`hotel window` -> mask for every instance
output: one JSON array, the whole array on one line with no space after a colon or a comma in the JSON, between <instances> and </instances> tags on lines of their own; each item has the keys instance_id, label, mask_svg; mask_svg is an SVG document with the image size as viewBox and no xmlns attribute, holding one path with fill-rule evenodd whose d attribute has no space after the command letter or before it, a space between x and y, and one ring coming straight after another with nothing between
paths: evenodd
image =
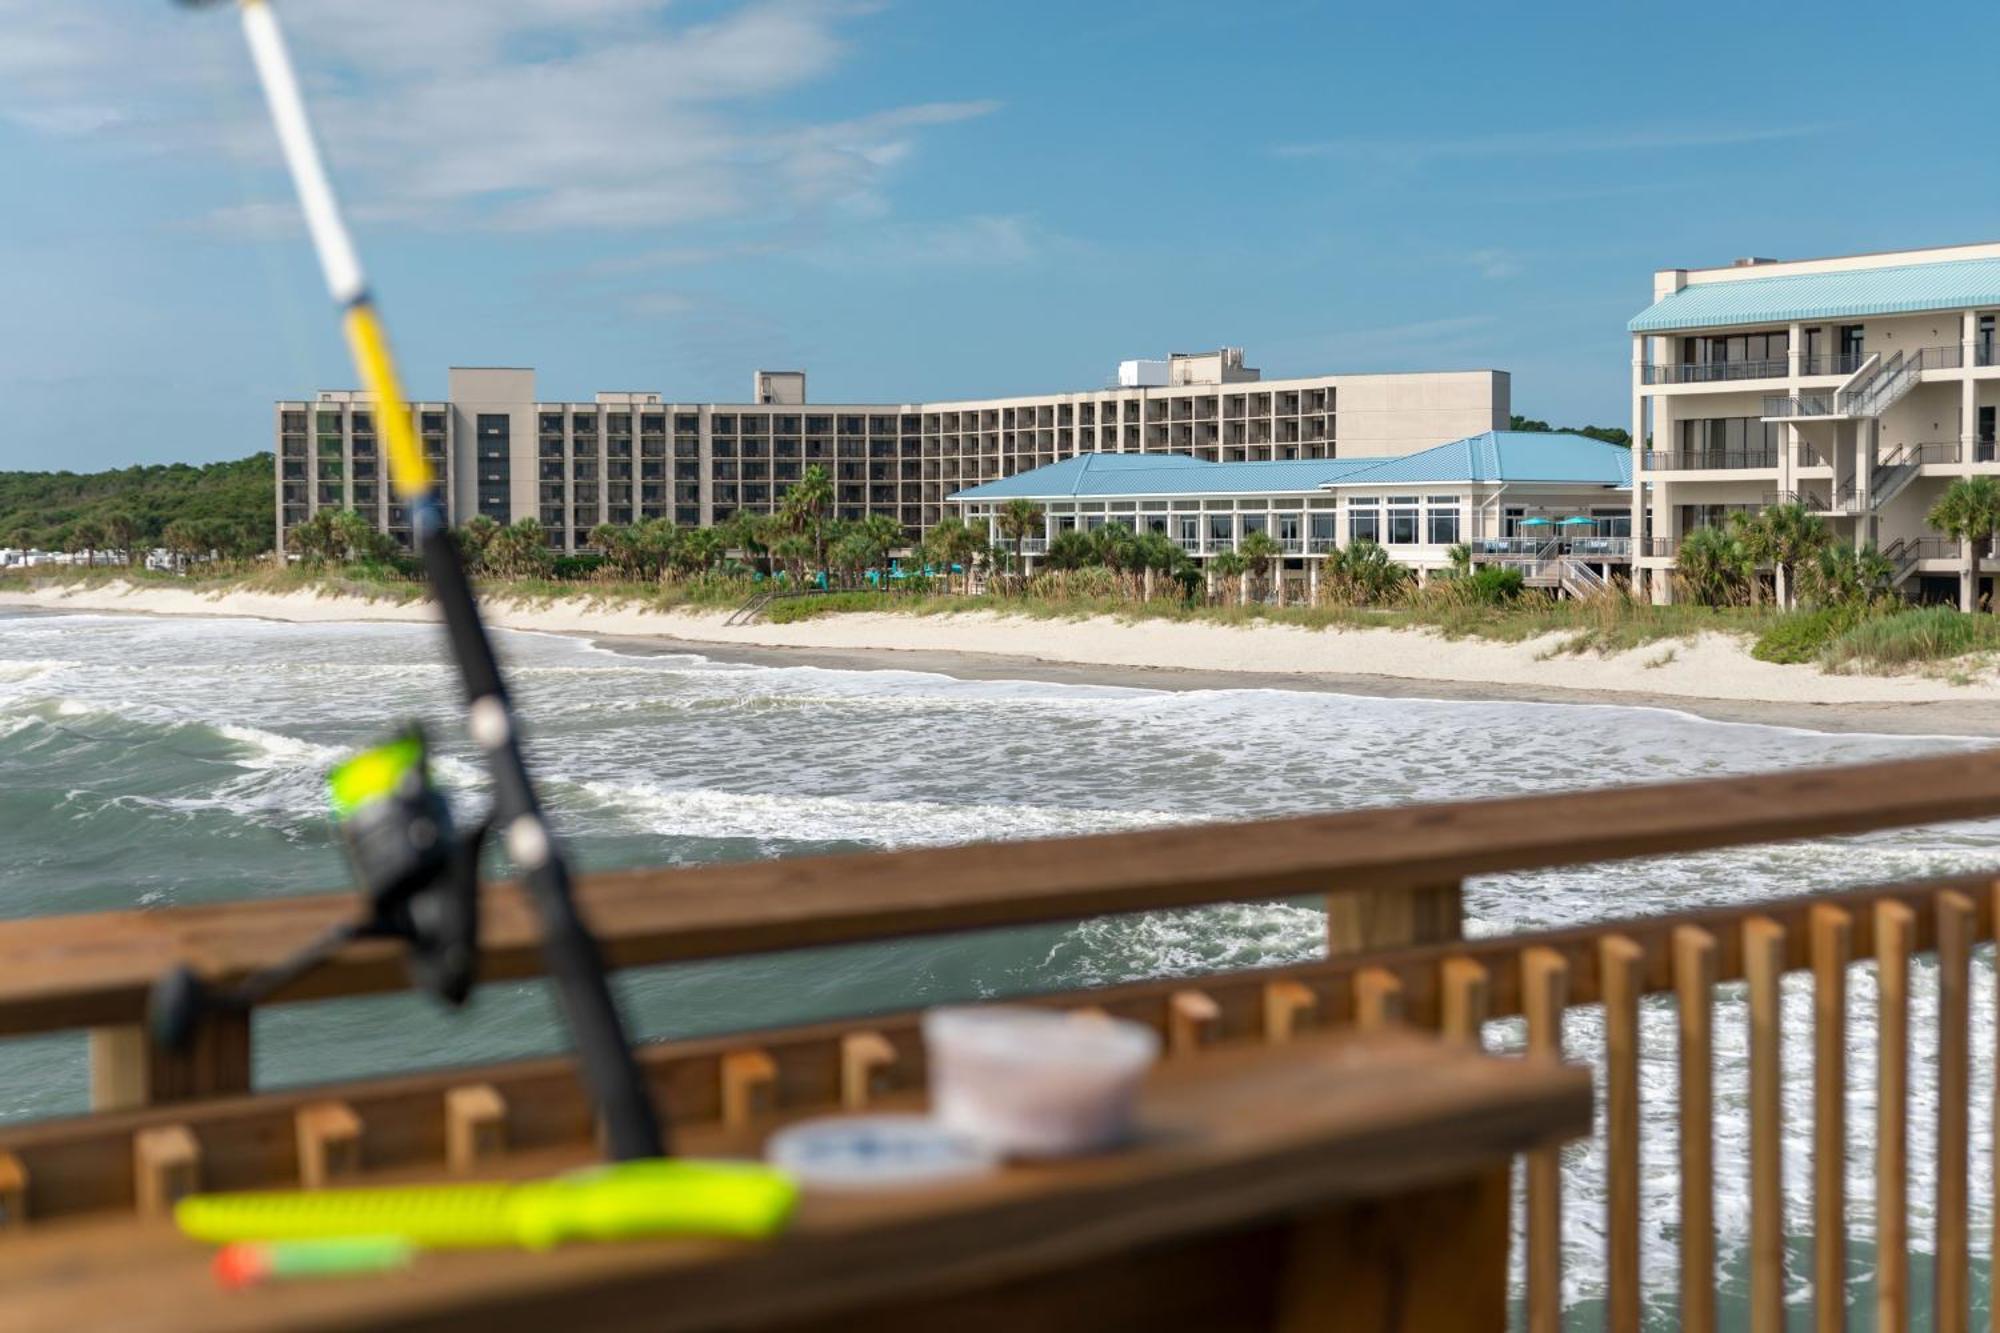
<instances>
[{"instance_id":1,"label":"hotel window","mask_svg":"<svg viewBox=\"0 0 2000 1333\"><path fill-rule=\"evenodd\" d=\"M1294 513L1286 513L1277 515L1277 535L1282 542L1295 543L1301 539L1301 515Z\"/></svg>"},{"instance_id":2,"label":"hotel window","mask_svg":"<svg viewBox=\"0 0 2000 1333\"><path fill-rule=\"evenodd\" d=\"M1976 364L1983 366L1995 364L1995 349L1996 317L1992 314L1984 314L1977 317Z\"/></svg>"},{"instance_id":3,"label":"hotel window","mask_svg":"<svg viewBox=\"0 0 2000 1333\"><path fill-rule=\"evenodd\" d=\"M1379 544L1381 540L1380 511L1371 503L1364 507L1349 506L1349 543L1365 541Z\"/></svg>"},{"instance_id":4,"label":"hotel window","mask_svg":"<svg viewBox=\"0 0 2000 1333\"><path fill-rule=\"evenodd\" d=\"M1196 543L1199 538L1199 520L1193 516L1182 515L1175 518L1179 541L1185 545Z\"/></svg>"},{"instance_id":5,"label":"hotel window","mask_svg":"<svg viewBox=\"0 0 2000 1333\"><path fill-rule=\"evenodd\" d=\"M1268 533L1270 524L1269 515L1262 513L1245 514L1242 519L1242 527L1245 537L1254 532L1264 532Z\"/></svg>"},{"instance_id":6,"label":"hotel window","mask_svg":"<svg viewBox=\"0 0 2000 1333\"><path fill-rule=\"evenodd\" d=\"M1447 546L1457 544L1460 539L1460 511L1456 498L1448 496L1432 496L1427 498L1427 538L1430 545Z\"/></svg>"},{"instance_id":7,"label":"hotel window","mask_svg":"<svg viewBox=\"0 0 2000 1333\"><path fill-rule=\"evenodd\" d=\"M1331 513L1315 513L1310 516L1311 525L1310 536L1315 545L1332 545L1336 540L1337 533L1336 524L1336 515Z\"/></svg>"},{"instance_id":8,"label":"hotel window","mask_svg":"<svg viewBox=\"0 0 2000 1333\"><path fill-rule=\"evenodd\" d=\"M1209 515L1208 521L1210 542L1228 544L1233 540L1234 534L1233 518L1227 515Z\"/></svg>"},{"instance_id":9,"label":"hotel window","mask_svg":"<svg viewBox=\"0 0 2000 1333\"><path fill-rule=\"evenodd\" d=\"M1977 409L1976 439L1974 459L1979 462L1992 462L1996 453L1996 415L2000 415L1994 406L1982 406Z\"/></svg>"},{"instance_id":10,"label":"hotel window","mask_svg":"<svg viewBox=\"0 0 2000 1333\"><path fill-rule=\"evenodd\" d=\"M1388 544L1394 546L1418 544L1419 538L1419 514L1417 497L1412 496L1400 497L1390 497L1388 512Z\"/></svg>"}]
</instances>

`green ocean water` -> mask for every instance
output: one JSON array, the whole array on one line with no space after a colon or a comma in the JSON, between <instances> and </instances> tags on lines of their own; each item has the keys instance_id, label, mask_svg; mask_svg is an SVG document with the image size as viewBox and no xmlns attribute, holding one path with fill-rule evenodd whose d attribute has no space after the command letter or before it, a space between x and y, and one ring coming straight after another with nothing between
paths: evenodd
<instances>
[{"instance_id":1,"label":"green ocean water","mask_svg":"<svg viewBox=\"0 0 2000 1333\"><path fill-rule=\"evenodd\" d=\"M560 636L500 635L552 815L584 869L1026 837L1876 759L1968 745L1952 738L1867 737L1715 723L1659 709L1381 699L1271 690L1162 691L726 663L690 655L631 654ZM345 873L324 821L324 772L332 761L411 717L427 721L441 745L441 776L467 811L483 804L485 783L460 735L455 680L429 627L0 613L0 918L223 900L338 889ZM942 1001L1312 957L1323 927L1312 903L1271 903L649 970L620 978L621 1000L646 1035L685 1035ZM2000 828L1965 825L1645 862L1614 874L1589 869L1483 878L1467 890L1472 931L1512 931L1991 865L2000 859ZM561 1037L541 985L488 986L464 1013L447 1016L405 997L296 1006L259 1015L257 1078L272 1085L559 1050ZM1747 1224L1742 1003L1726 993L1717 1010L1721 1251L1738 1260ZM87 1097L80 1035L0 1043L0 1121L76 1112ZM1572 1149L1566 1178L1569 1305L1587 1323L1601 1266L1601 1162L1594 1142ZM1787 1195L1800 1234L1810 1214L1810 1022L1805 990L1788 990ZM1644 1018L1647 1142L1672 1145L1674 1055L1672 1010L1654 1005ZM1677 1208L1671 1159L1645 1163L1646 1266L1659 1274L1657 1320L1666 1328ZM1924 1023L1913 1034L1913 1238L1927 1248L1933 1043ZM1990 1235L1990 1106L1974 1114L1975 1238ZM1975 1087L1992 1088L1993 986L1977 986ZM1872 1048L1855 1043L1850 1123L1872 1124ZM1870 1188L1865 1152L1856 1151L1849 1190L1865 1242ZM1872 981L1857 969L1850 999L1857 1033L1872 1031ZM1591 1058L1601 1037L1590 1010L1572 1016L1570 1053ZM1918 966L1919 1011L1933 979Z\"/></svg>"}]
</instances>

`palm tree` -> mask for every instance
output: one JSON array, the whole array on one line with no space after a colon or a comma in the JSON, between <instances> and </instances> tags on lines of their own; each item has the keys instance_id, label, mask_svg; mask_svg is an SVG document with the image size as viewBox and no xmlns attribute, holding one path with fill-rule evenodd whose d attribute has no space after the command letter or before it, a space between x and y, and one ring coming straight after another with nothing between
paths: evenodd
<instances>
[{"instance_id":1,"label":"palm tree","mask_svg":"<svg viewBox=\"0 0 2000 1333\"><path fill-rule=\"evenodd\" d=\"M1747 567L1747 557L1741 545L1721 528L1705 526L1690 531L1680 544L1677 561L1680 578L1697 601L1708 606L1721 605L1733 599L1734 592L1745 581L1755 582L1755 567Z\"/></svg>"},{"instance_id":2,"label":"palm tree","mask_svg":"<svg viewBox=\"0 0 2000 1333\"><path fill-rule=\"evenodd\" d=\"M493 541L488 560L502 577L517 578L546 572L552 561L545 530L537 519L531 517L521 519L499 530Z\"/></svg>"},{"instance_id":3,"label":"palm tree","mask_svg":"<svg viewBox=\"0 0 2000 1333\"><path fill-rule=\"evenodd\" d=\"M185 520L175 520L167 525L162 534L162 543L182 571L206 549L200 533L192 522Z\"/></svg>"},{"instance_id":4,"label":"palm tree","mask_svg":"<svg viewBox=\"0 0 2000 1333\"><path fill-rule=\"evenodd\" d=\"M1831 545L1821 550L1813 563L1802 569L1801 583L1813 601L1830 606L1863 606L1888 591L1894 572L1894 564L1871 544L1858 550L1851 546Z\"/></svg>"},{"instance_id":5,"label":"palm tree","mask_svg":"<svg viewBox=\"0 0 2000 1333\"><path fill-rule=\"evenodd\" d=\"M77 521L71 528L69 542L72 553L80 553L84 556L86 568L93 564L96 551L105 545L105 536L102 528L96 520L84 518Z\"/></svg>"},{"instance_id":6,"label":"palm tree","mask_svg":"<svg viewBox=\"0 0 2000 1333\"><path fill-rule=\"evenodd\" d=\"M107 545L120 552L128 566L135 563L141 535L140 526L130 514L123 511L112 511L102 520Z\"/></svg>"},{"instance_id":7,"label":"palm tree","mask_svg":"<svg viewBox=\"0 0 2000 1333\"><path fill-rule=\"evenodd\" d=\"M1007 500L995 513L995 528L999 536L1012 543L1014 568L1025 590L1024 544L1027 538L1043 533L1045 521L1043 509L1030 500L1020 496Z\"/></svg>"},{"instance_id":8,"label":"palm tree","mask_svg":"<svg viewBox=\"0 0 2000 1333\"><path fill-rule=\"evenodd\" d=\"M1774 529L1766 519L1768 511L1753 513L1738 510L1728 516L1725 538L1736 549L1733 566L1741 569L1751 607L1755 607L1761 600L1762 584L1760 571L1766 564L1776 566L1777 545Z\"/></svg>"},{"instance_id":9,"label":"palm tree","mask_svg":"<svg viewBox=\"0 0 2000 1333\"><path fill-rule=\"evenodd\" d=\"M1976 609L1978 596L1980 544L1990 542L1996 529L2000 529L2000 482L1990 476L1977 476L1954 481L1925 517L1929 525L1960 541L1963 545L1965 566L1962 578L1961 609L1969 613Z\"/></svg>"},{"instance_id":10,"label":"palm tree","mask_svg":"<svg viewBox=\"0 0 2000 1333\"><path fill-rule=\"evenodd\" d=\"M377 532L364 516L353 510L342 510L334 516L332 522L335 545L334 555L342 563L359 561L373 555Z\"/></svg>"},{"instance_id":11,"label":"palm tree","mask_svg":"<svg viewBox=\"0 0 2000 1333\"><path fill-rule=\"evenodd\" d=\"M1812 560L1831 543L1832 537L1824 521L1800 503L1790 502L1766 508L1760 516L1760 525L1768 534L1768 547L1777 578L1777 596L1781 606L1790 607L1796 603L1796 575L1799 566Z\"/></svg>"},{"instance_id":12,"label":"palm tree","mask_svg":"<svg viewBox=\"0 0 2000 1333\"><path fill-rule=\"evenodd\" d=\"M1390 558L1385 548L1372 541L1363 539L1351 542L1328 559L1322 578L1339 585L1351 599L1365 604L1385 601L1410 579L1409 568Z\"/></svg>"},{"instance_id":13,"label":"palm tree","mask_svg":"<svg viewBox=\"0 0 2000 1333\"><path fill-rule=\"evenodd\" d=\"M854 530L855 534L866 537L877 553L870 566L877 571L882 586L887 587L890 558L896 547L907 545L907 534L902 525L886 514L872 512L865 515Z\"/></svg>"},{"instance_id":14,"label":"palm tree","mask_svg":"<svg viewBox=\"0 0 2000 1333\"><path fill-rule=\"evenodd\" d=\"M1048 545L1047 563L1053 570L1074 570L1084 568L1096 562L1097 548L1090 534L1073 528L1060 530Z\"/></svg>"},{"instance_id":15,"label":"palm tree","mask_svg":"<svg viewBox=\"0 0 2000 1333\"><path fill-rule=\"evenodd\" d=\"M480 513L467 521L458 531L461 548L468 572L478 572L485 568L502 527L489 516Z\"/></svg>"},{"instance_id":16,"label":"palm tree","mask_svg":"<svg viewBox=\"0 0 2000 1333\"><path fill-rule=\"evenodd\" d=\"M1249 533L1238 543L1237 550L1261 596L1268 594L1267 574L1283 553L1283 547L1265 531L1259 528Z\"/></svg>"},{"instance_id":17,"label":"palm tree","mask_svg":"<svg viewBox=\"0 0 2000 1333\"><path fill-rule=\"evenodd\" d=\"M949 587L951 567L958 565L963 573L962 589L969 592L972 561L977 551L986 544L983 531L973 528L958 518L948 518L930 528L925 540L928 555L943 568Z\"/></svg>"},{"instance_id":18,"label":"palm tree","mask_svg":"<svg viewBox=\"0 0 2000 1333\"><path fill-rule=\"evenodd\" d=\"M823 568L825 562L826 540L825 523L834 503L834 490L825 469L816 464L806 468L798 481L793 484L786 493L782 504L782 514L787 525L794 531L809 538L813 548L815 563Z\"/></svg>"},{"instance_id":19,"label":"palm tree","mask_svg":"<svg viewBox=\"0 0 2000 1333\"><path fill-rule=\"evenodd\" d=\"M1135 551L1135 563L1143 572L1142 599L1149 602L1154 594L1156 574L1173 575L1190 560L1179 545L1160 532L1149 531L1138 536Z\"/></svg>"},{"instance_id":20,"label":"palm tree","mask_svg":"<svg viewBox=\"0 0 2000 1333\"><path fill-rule=\"evenodd\" d=\"M1218 553L1210 558L1208 566L1210 572L1222 580L1224 588L1234 588L1240 597L1246 594L1245 584L1248 577L1247 561L1238 550L1226 550Z\"/></svg>"},{"instance_id":21,"label":"palm tree","mask_svg":"<svg viewBox=\"0 0 2000 1333\"><path fill-rule=\"evenodd\" d=\"M636 571L639 555L635 532L630 526L609 522L601 522L590 530L587 541L602 553L606 565L615 572L629 576Z\"/></svg>"}]
</instances>

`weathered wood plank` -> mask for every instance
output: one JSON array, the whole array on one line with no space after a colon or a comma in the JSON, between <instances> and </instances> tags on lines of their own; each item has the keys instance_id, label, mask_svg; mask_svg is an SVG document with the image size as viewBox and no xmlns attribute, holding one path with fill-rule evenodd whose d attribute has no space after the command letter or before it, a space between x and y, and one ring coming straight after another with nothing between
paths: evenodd
<instances>
[{"instance_id":1,"label":"weathered wood plank","mask_svg":"<svg viewBox=\"0 0 2000 1333\"><path fill-rule=\"evenodd\" d=\"M1674 932L1673 949L1679 1010L1680 1062L1681 1326L1685 1333L1716 1333L1714 1197L1713 1049L1712 1038L1713 990L1716 980L1717 938L1698 927L1682 926Z\"/></svg>"},{"instance_id":2,"label":"weathered wood plank","mask_svg":"<svg viewBox=\"0 0 2000 1333\"><path fill-rule=\"evenodd\" d=\"M1848 968L1853 956L1853 913L1844 907L1823 903L1813 909L1810 920L1812 967L1814 978L1814 1270L1815 1326L1817 1333L1844 1333L1846 1326L1846 1232L1845 1165L1846 1139L1846 999Z\"/></svg>"},{"instance_id":3,"label":"weathered wood plank","mask_svg":"<svg viewBox=\"0 0 2000 1333\"><path fill-rule=\"evenodd\" d=\"M1607 1213L1606 1319L1611 1333L1638 1333L1641 1319L1639 1009L1644 952L1632 939L1612 934L1600 943L1600 974L1603 997L1606 1055L1605 1106Z\"/></svg>"},{"instance_id":4,"label":"weathered wood plank","mask_svg":"<svg viewBox=\"0 0 2000 1333\"><path fill-rule=\"evenodd\" d=\"M1240 1048L1162 1064L1150 1078L1139 1109L1143 1131L1134 1150L1004 1172L936 1190L810 1195L782 1244L750 1246L688 1241L568 1246L537 1255L510 1251L423 1254L409 1280L273 1284L250 1294L216 1289L205 1252L162 1227L129 1220L31 1230L0 1245L0 1289L7 1292L9 1329L131 1328L135 1309L161 1329L452 1327L485 1331L555 1327L676 1330L785 1326L791 1320L975 1293L997 1283L1085 1264L1116 1265L1152 1245L1286 1222L1349 1202L1415 1195L1486 1174L1513 1154L1589 1130L1588 1072L1555 1064L1496 1059L1437 1042L1395 1035ZM1491 1328L1498 1269L1490 1248L1465 1258L1479 1276L1485 1321L1423 1327ZM1434 1269L1420 1309L1464 1308L1465 1292L1449 1290ZM1480 1216L1504 1236L1505 1209L1486 1206ZM1099 1327L1131 1327L1108 1316Z\"/></svg>"},{"instance_id":5,"label":"weathered wood plank","mask_svg":"<svg viewBox=\"0 0 2000 1333\"><path fill-rule=\"evenodd\" d=\"M1527 1154L1527 1322L1529 1333L1558 1333L1561 1325L1562 1215L1560 1148L1551 1146ZM1563 1058L1563 1019L1567 1001L1568 967L1561 955L1549 950L1531 949L1522 954L1529 1060L1558 1064Z\"/></svg>"},{"instance_id":6,"label":"weathered wood plank","mask_svg":"<svg viewBox=\"0 0 2000 1333\"><path fill-rule=\"evenodd\" d=\"M1781 984L1785 941L1783 928L1763 916L1745 922L1742 942L1748 991L1750 1078L1751 1291L1750 1310L1752 1333L1784 1333L1784 1219L1782 1185L1782 1033Z\"/></svg>"},{"instance_id":7,"label":"weathered wood plank","mask_svg":"<svg viewBox=\"0 0 2000 1333\"><path fill-rule=\"evenodd\" d=\"M1906 1333L1909 1326L1908 1235L1908 1019L1910 959L1915 933L1915 915L1904 903L1879 902L1874 915L1878 997L1877 1126L1875 1183L1877 1328L1885 1333Z\"/></svg>"}]
</instances>

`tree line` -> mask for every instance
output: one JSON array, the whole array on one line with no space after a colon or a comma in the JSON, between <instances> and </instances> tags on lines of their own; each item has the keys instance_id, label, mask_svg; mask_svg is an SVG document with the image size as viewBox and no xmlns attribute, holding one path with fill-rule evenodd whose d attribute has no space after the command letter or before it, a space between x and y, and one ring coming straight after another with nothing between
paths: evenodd
<instances>
[{"instance_id":1,"label":"tree line","mask_svg":"<svg viewBox=\"0 0 2000 1333\"><path fill-rule=\"evenodd\" d=\"M87 474L64 471L0 472L0 545L92 555L111 551L129 561L142 560L145 552L162 547L189 558L212 551L230 559L247 559L271 550L273 543L273 456L267 451L245 459L198 465L181 464L147 465Z\"/></svg>"}]
</instances>

